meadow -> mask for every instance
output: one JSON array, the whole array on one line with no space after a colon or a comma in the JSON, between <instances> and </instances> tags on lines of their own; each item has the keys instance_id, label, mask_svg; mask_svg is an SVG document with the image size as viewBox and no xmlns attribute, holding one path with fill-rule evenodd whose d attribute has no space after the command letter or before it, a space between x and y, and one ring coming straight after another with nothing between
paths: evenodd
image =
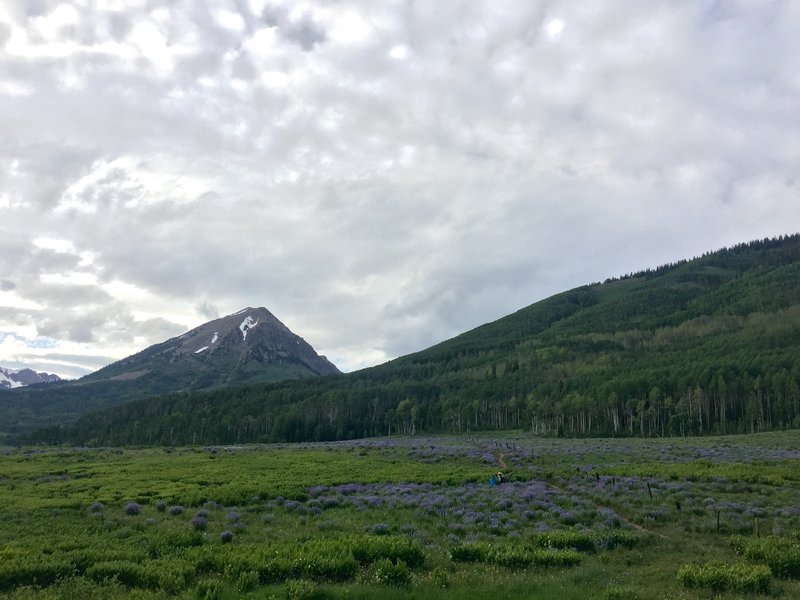
<instances>
[{"instance_id":1,"label":"meadow","mask_svg":"<svg viewBox=\"0 0 800 600\"><path fill-rule=\"evenodd\" d=\"M60 598L219 599L230 598L599 598L623 600L777 597L800 598L800 433L786 431L735 436L659 439L544 439L520 433L447 437L399 437L325 443L246 446L122 449L48 448L5 449L0 455L0 598ZM490 487L488 478L500 469L506 482Z\"/></svg>"}]
</instances>

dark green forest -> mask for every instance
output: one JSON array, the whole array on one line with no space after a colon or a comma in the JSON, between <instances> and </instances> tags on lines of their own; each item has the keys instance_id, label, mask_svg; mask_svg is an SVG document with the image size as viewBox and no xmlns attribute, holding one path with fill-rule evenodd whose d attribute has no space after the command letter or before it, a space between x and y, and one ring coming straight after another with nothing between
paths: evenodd
<instances>
[{"instance_id":1,"label":"dark green forest","mask_svg":"<svg viewBox=\"0 0 800 600\"><path fill-rule=\"evenodd\" d=\"M73 426L55 427L18 437L19 441L79 444L212 444L345 439L380 435L518 429L554 436L677 436L750 432L800 427L800 234L742 244L691 259L563 292L428 349L368 369L344 375L219 389L200 393L185 392L133 402L84 416Z\"/></svg>"}]
</instances>

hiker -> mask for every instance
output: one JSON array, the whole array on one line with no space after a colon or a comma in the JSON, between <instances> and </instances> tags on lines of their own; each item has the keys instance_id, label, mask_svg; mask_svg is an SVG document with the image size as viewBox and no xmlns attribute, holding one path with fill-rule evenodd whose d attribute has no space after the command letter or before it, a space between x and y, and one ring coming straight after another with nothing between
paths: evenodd
<instances>
[{"instance_id":1,"label":"hiker","mask_svg":"<svg viewBox=\"0 0 800 600\"><path fill-rule=\"evenodd\" d=\"M498 471L498 472L489 477L488 483L491 487L502 484L505 479L504 475Z\"/></svg>"}]
</instances>

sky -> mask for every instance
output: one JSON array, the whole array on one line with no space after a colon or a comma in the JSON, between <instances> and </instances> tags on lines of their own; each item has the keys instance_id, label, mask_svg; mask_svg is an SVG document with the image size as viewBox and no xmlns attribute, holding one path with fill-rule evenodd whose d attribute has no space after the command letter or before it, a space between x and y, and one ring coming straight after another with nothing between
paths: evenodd
<instances>
[{"instance_id":1,"label":"sky","mask_svg":"<svg viewBox=\"0 0 800 600\"><path fill-rule=\"evenodd\" d=\"M77 377L211 320L246 308L264 306L344 371L356 370L425 348L569 288L687 258L744 241L800 232L800 3L793 0L547 0L437 1L87 0L83 1L5 0L0 3L0 365Z\"/></svg>"}]
</instances>

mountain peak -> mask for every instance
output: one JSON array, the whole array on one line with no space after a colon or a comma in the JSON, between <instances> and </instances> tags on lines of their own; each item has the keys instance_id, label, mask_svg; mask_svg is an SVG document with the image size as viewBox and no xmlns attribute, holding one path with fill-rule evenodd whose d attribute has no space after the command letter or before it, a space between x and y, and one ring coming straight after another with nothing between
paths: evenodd
<instances>
[{"instance_id":1,"label":"mountain peak","mask_svg":"<svg viewBox=\"0 0 800 600\"><path fill-rule=\"evenodd\" d=\"M181 335L150 347L139 353L108 366L84 378L86 380L130 380L148 376L175 379L185 382L181 389L203 389L217 385L279 380L339 373L338 369L324 357L319 356L309 344L290 330L265 307L248 307L232 314L212 320Z\"/></svg>"},{"instance_id":2,"label":"mountain peak","mask_svg":"<svg viewBox=\"0 0 800 600\"><path fill-rule=\"evenodd\" d=\"M29 368L17 369L5 369L0 366L0 390L21 387L42 383L53 383L62 380L56 375L43 372L37 372Z\"/></svg>"}]
</instances>

